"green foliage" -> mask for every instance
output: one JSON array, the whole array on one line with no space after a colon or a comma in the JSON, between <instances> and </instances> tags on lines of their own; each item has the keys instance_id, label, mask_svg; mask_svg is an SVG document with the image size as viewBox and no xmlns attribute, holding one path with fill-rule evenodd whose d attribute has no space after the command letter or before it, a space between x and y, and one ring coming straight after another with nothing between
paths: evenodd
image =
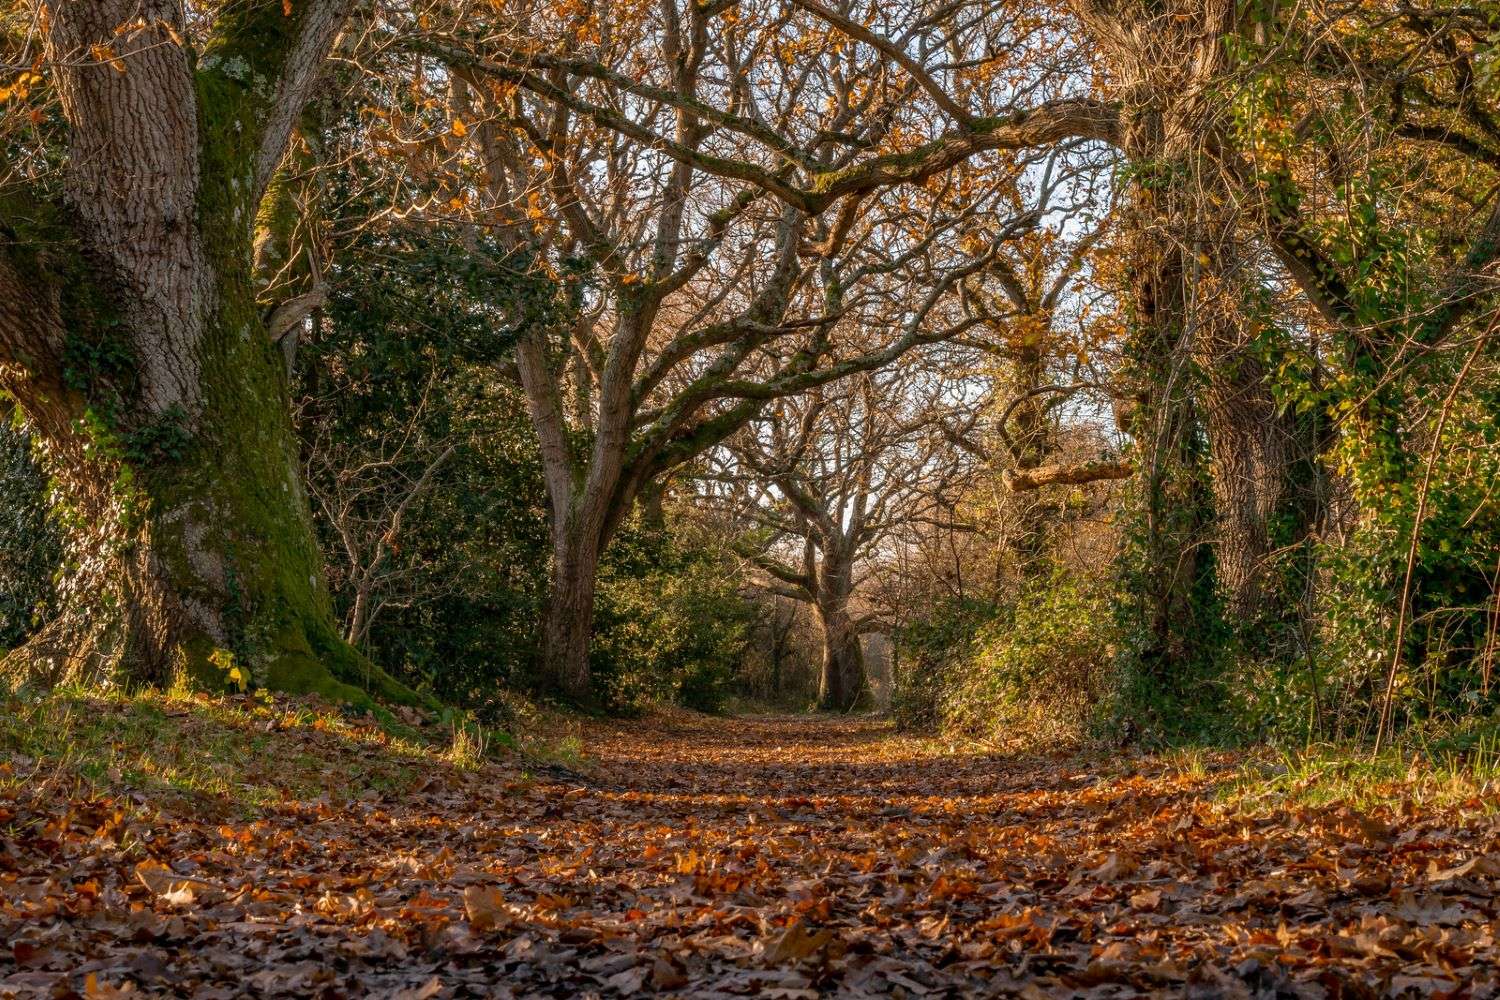
<instances>
[{"instance_id":1,"label":"green foliage","mask_svg":"<svg viewBox=\"0 0 1500 1000\"><path fill-rule=\"evenodd\" d=\"M974 654L978 630L1002 613L1000 607L987 601L951 599L935 602L928 614L908 623L892 637L895 654L893 666L891 712L898 727L907 730L931 730L941 727L943 699L954 675Z\"/></svg>"},{"instance_id":2,"label":"green foliage","mask_svg":"<svg viewBox=\"0 0 1500 1000\"><path fill-rule=\"evenodd\" d=\"M1116 635L1109 578L1056 568L1050 575L1029 581L1013 599L1003 603L974 600L940 602L929 615L904 627L894 638L898 648L891 709L898 725L904 729L932 730L984 739L1078 740L1086 733L1108 691Z\"/></svg>"},{"instance_id":3,"label":"green foliage","mask_svg":"<svg viewBox=\"0 0 1500 1000\"><path fill-rule=\"evenodd\" d=\"M34 459L27 435L11 419L0 421L0 649L18 646L47 618L55 603L53 577L62 557L60 536L48 515L46 479Z\"/></svg>"},{"instance_id":4,"label":"green foliage","mask_svg":"<svg viewBox=\"0 0 1500 1000\"><path fill-rule=\"evenodd\" d=\"M149 422L141 424L127 433L124 440L126 456L132 463L144 465L178 461L184 456L191 439L186 413L180 405L174 404Z\"/></svg>"},{"instance_id":5,"label":"green foliage","mask_svg":"<svg viewBox=\"0 0 1500 1000\"><path fill-rule=\"evenodd\" d=\"M441 472L439 485L412 511L403 549L421 568L408 589L423 598L383 612L374 625L369 646L376 661L447 700L476 709L486 718L506 716L498 689L529 687L537 673L538 635L547 578L548 540L540 471L528 428L514 396L507 393L470 400L471 436Z\"/></svg>"},{"instance_id":6,"label":"green foliage","mask_svg":"<svg viewBox=\"0 0 1500 1000\"><path fill-rule=\"evenodd\" d=\"M227 699L149 689L81 689L65 687L43 694L0 690L0 752L31 758L50 775L77 777L93 795L124 785L152 797L178 801L211 815L229 813L253 817L276 808L289 795L311 798L324 794L354 797L369 791L399 795L448 762L434 741L405 726L380 727L375 720L318 701L269 696L264 692ZM35 778L31 769L0 773L0 791Z\"/></svg>"},{"instance_id":7,"label":"green foliage","mask_svg":"<svg viewBox=\"0 0 1500 1000\"><path fill-rule=\"evenodd\" d=\"M70 331L63 345L63 380L68 387L97 402L102 398L115 396L133 386L136 360L133 349L117 327L102 322L98 327Z\"/></svg>"},{"instance_id":8,"label":"green foliage","mask_svg":"<svg viewBox=\"0 0 1500 1000\"><path fill-rule=\"evenodd\" d=\"M1356 740L1372 736L1394 662L1394 723L1399 729L1453 723L1493 709L1494 597L1500 578L1500 510L1494 495L1500 409L1491 345L1462 386L1457 383L1475 337L1489 337L1493 309L1476 280L1495 248L1468 205L1474 192L1490 185L1472 170L1434 171L1434 147L1392 141L1410 94L1397 91L1392 115L1372 116L1358 89L1308 75L1300 56L1310 39L1292 37L1308 25L1280 12L1288 35L1268 35L1236 52L1250 74L1236 81L1234 128L1244 148L1257 150L1254 168L1272 209L1299 220L1308 262L1322 257L1318 277L1339 291L1339 321L1329 325L1332 343L1292 353L1270 370L1278 401L1329 428L1323 456L1340 491L1337 525L1311 554L1319 570L1308 588L1317 621L1298 655L1241 664L1235 689L1259 735ZM1312 150L1338 168L1324 204L1300 198L1291 165ZM1348 41L1379 64L1388 57L1389 25L1355 18L1346 28ZM1308 132L1290 127L1306 110L1311 97L1319 108ZM1493 95L1471 90L1466 100L1489 100ZM1477 304L1473 320L1454 322ZM1407 626L1397 645L1403 605ZM1431 464L1425 506L1422 483ZM1438 76L1424 86L1447 86ZM1297 93L1311 82L1316 94Z\"/></svg>"},{"instance_id":9,"label":"green foliage","mask_svg":"<svg viewBox=\"0 0 1500 1000\"><path fill-rule=\"evenodd\" d=\"M1117 636L1108 704L1100 716L1103 727L1114 735L1137 736L1149 743L1219 738L1224 722L1223 668L1231 652L1233 633L1224 615L1211 544L1215 523L1208 465L1209 445L1195 409L1186 398L1156 399L1157 418L1171 429L1159 436L1148 420L1145 406L1137 416L1137 463L1141 471L1123 496L1122 545L1114 566L1113 618ZM1166 365L1161 345L1150 341L1161 332L1143 328L1132 340L1130 363L1137 376L1163 394L1172 381L1158 366Z\"/></svg>"},{"instance_id":10,"label":"green foliage","mask_svg":"<svg viewBox=\"0 0 1500 1000\"><path fill-rule=\"evenodd\" d=\"M1052 576L1029 584L1006 611L985 624L976 635L971 655L953 666L939 706L944 728L986 737L1024 734L1032 738L1078 738L1084 734L1108 682L1107 667L1115 639L1110 612L1111 598L1107 582L1058 569Z\"/></svg>"},{"instance_id":11,"label":"green foliage","mask_svg":"<svg viewBox=\"0 0 1500 1000\"><path fill-rule=\"evenodd\" d=\"M1117 566L1116 590L1112 604L1116 641L1106 700L1097 718L1104 735L1139 740L1148 747L1201 742L1237 742L1235 721L1227 711L1231 691L1225 680L1237 650L1213 576L1211 549L1199 545L1188 560L1190 576L1180 589L1164 590L1164 563L1143 561L1139 542L1130 534Z\"/></svg>"},{"instance_id":12,"label":"green foliage","mask_svg":"<svg viewBox=\"0 0 1500 1000\"><path fill-rule=\"evenodd\" d=\"M595 616L595 636L590 663L593 681L607 709L630 712L654 702L673 702L708 713L722 711L728 698L756 616L755 607L741 595L734 573L727 571L725 554L688 529L664 531L631 526L611 546L601 576Z\"/></svg>"},{"instance_id":13,"label":"green foliage","mask_svg":"<svg viewBox=\"0 0 1500 1000\"><path fill-rule=\"evenodd\" d=\"M525 687L535 672L536 622L540 619L549 550L540 467L519 391L495 369L514 338L514 328L495 325L496 317L543 322L551 301L551 286L530 276L523 261L501 256L480 267L479 260L422 228L365 230L332 276L328 321L298 355L299 426L306 442L329 453L331 461L313 473L330 478L390 456L392 440L413 442L389 475L412 481L435 450L434 442L452 442L456 450L407 513L397 546L405 573L402 591L374 621L368 655L398 677L484 715L506 715L497 693L504 687ZM341 614L354 598L344 568L335 560L330 582ZM324 552L341 552L338 528L319 510ZM353 517L381 518L378 490L354 509ZM314 481L314 494L335 484Z\"/></svg>"}]
</instances>

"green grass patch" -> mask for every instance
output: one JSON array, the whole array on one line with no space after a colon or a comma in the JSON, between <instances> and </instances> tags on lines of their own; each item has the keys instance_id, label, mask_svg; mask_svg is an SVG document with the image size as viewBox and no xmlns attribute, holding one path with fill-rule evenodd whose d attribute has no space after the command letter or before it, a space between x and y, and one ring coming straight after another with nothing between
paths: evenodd
<instances>
[{"instance_id":1,"label":"green grass patch","mask_svg":"<svg viewBox=\"0 0 1500 1000\"><path fill-rule=\"evenodd\" d=\"M1322 744L1295 751L1254 753L1219 790L1219 798L1230 806L1253 811L1278 806L1322 806L1340 804L1362 809L1408 805L1419 808L1476 810L1489 814L1500 810L1500 744L1488 738L1470 747L1454 747L1440 743L1408 744L1388 749L1377 755L1357 746Z\"/></svg>"},{"instance_id":2,"label":"green grass patch","mask_svg":"<svg viewBox=\"0 0 1500 1000\"><path fill-rule=\"evenodd\" d=\"M183 797L249 814L284 801L328 798L342 802L372 793L395 795L412 786L429 768L451 766L449 741L428 741L413 723L348 715L344 710L311 698L291 699L256 695L225 697L148 690L137 692L60 689L43 695L11 694L0 697L0 786L60 780L78 781L97 794L136 790L153 797Z\"/></svg>"}]
</instances>

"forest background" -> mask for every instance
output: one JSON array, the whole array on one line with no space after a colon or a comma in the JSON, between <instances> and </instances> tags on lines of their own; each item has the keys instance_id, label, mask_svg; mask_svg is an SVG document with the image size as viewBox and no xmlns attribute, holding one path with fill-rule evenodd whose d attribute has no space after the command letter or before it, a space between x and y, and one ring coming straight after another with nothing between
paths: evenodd
<instances>
[{"instance_id":1,"label":"forest background","mask_svg":"<svg viewBox=\"0 0 1500 1000\"><path fill-rule=\"evenodd\" d=\"M0 634L12 683L265 687L353 701L448 703L504 728L527 697L623 714L668 700L700 709L886 707L902 725L984 738L1214 743L1419 740L1468 749L1492 739L1500 604L1500 393L1495 262L1500 253L1500 14L1486 5L1343 2L702 2L110 3L6 8L0 88L0 373L13 414L0 439Z\"/></svg>"}]
</instances>

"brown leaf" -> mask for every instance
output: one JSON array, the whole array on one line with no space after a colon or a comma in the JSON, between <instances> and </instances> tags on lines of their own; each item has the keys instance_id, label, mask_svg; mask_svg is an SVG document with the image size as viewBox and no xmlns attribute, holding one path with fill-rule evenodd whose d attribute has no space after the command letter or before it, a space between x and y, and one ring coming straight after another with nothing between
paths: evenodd
<instances>
[{"instance_id":1,"label":"brown leaf","mask_svg":"<svg viewBox=\"0 0 1500 1000\"><path fill-rule=\"evenodd\" d=\"M688 984L688 979L685 974L670 961L659 956L653 963L651 971L651 984L658 989L680 989Z\"/></svg>"},{"instance_id":2,"label":"brown leaf","mask_svg":"<svg viewBox=\"0 0 1500 1000\"><path fill-rule=\"evenodd\" d=\"M777 964L804 960L826 946L833 938L833 932L827 929L811 933L800 920L789 926L766 946L764 954L766 961Z\"/></svg>"},{"instance_id":3,"label":"brown leaf","mask_svg":"<svg viewBox=\"0 0 1500 1000\"><path fill-rule=\"evenodd\" d=\"M466 916L472 927L479 932L506 927L514 921L506 904L503 892L497 887L472 885L465 888L463 896Z\"/></svg>"},{"instance_id":4,"label":"brown leaf","mask_svg":"<svg viewBox=\"0 0 1500 1000\"><path fill-rule=\"evenodd\" d=\"M1136 872L1139 866L1136 860L1130 855L1112 851L1100 866L1089 873L1093 879L1103 882L1111 882L1130 877Z\"/></svg>"},{"instance_id":5,"label":"brown leaf","mask_svg":"<svg viewBox=\"0 0 1500 1000\"><path fill-rule=\"evenodd\" d=\"M392 1000L428 1000L442 993L443 987L441 978L434 975L419 986L401 989L392 994Z\"/></svg>"},{"instance_id":6,"label":"brown leaf","mask_svg":"<svg viewBox=\"0 0 1500 1000\"><path fill-rule=\"evenodd\" d=\"M1487 854L1476 856L1457 866L1439 871L1431 871L1428 876L1429 881L1438 882L1467 877L1500 878L1500 854Z\"/></svg>"},{"instance_id":7,"label":"brown leaf","mask_svg":"<svg viewBox=\"0 0 1500 1000\"><path fill-rule=\"evenodd\" d=\"M148 860L136 865L135 872L137 879L150 891L170 904L183 906L192 904L200 893L218 888L212 883L203 879L179 874L162 864Z\"/></svg>"}]
</instances>

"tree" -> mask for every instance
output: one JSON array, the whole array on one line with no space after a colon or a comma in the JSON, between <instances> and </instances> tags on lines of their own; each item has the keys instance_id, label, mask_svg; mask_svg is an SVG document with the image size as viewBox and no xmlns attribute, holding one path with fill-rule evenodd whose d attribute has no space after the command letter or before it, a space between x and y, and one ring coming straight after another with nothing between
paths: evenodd
<instances>
[{"instance_id":1,"label":"tree","mask_svg":"<svg viewBox=\"0 0 1500 1000\"><path fill-rule=\"evenodd\" d=\"M919 150L866 155L900 140L902 122L925 130L926 101L951 105L924 71L888 79L887 65L903 61L889 42L861 40L856 52L825 43L831 30L804 4L753 13L722 4L613 5L550 25L556 37L533 33L520 45L505 28L466 20L412 43L448 68L453 118L474 155L455 171L455 200L518 246L529 245L574 295L575 315L559 328L529 330L517 346L517 374L525 388L546 471L554 538L546 659L554 683L576 697L587 693L589 626L600 554L644 485L709 449L762 412L769 401L889 364L917 346L956 334L971 321L929 326L927 319L955 286L992 254L994 245L1037 224L1029 215L1002 218L988 240L971 222L972 206L1022 173L1026 157L993 155L1047 140L1061 116L1088 124L1094 106L1084 99L984 123L964 111L969 136L958 146L937 139ZM863 307L862 283L878 278L888 293L903 284L911 309L885 340L851 345L838 321ZM976 43L972 24L950 14L912 33L930 53ZM928 179L946 198L932 218L880 191ZM939 177L949 166L986 155L993 176ZM997 81L976 104L993 105L1009 92Z\"/></svg>"},{"instance_id":2,"label":"tree","mask_svg":"<svg viewBox=\"0 0 1500 1000\"><path fill-rule=\"evenodd\" d=\"M942 423L951 442L989 463L1005 489L991 516L1003 550L996 574L1012 569L1021 582L1048 574L1050 550L1062 525L1058 486L1076 486L1131 477L1134 466L1111 455L1095 454L1082 461L1066 461L1059 409L1086 392L1109 399L1108 370L1094 355L1116 348L1118 325L1108 309L1095 316L1083 298L1086 269L1110 223L1100 219L1073 239L1064 239L1054 230L1041 230L1009 247L965 285L966 306L985 322L959 343L977 353L974 368L983 373L988 401ZM1076 227L1083 210L1098 196L1099 164L1091 164L1072 181L1077 189L1072 203L1056 209ZM1054 178L1051 161L1042 181L1043 202L1064 178Z\"/></svg>"},{"instance_id":3,"label":"tree","mask_svg":"<svg viewBox=\"0 0 1500 1000\"><path fill-rule=\"evenodd\" d=\"M68 565L54 621L6 659L6 671L48 681L113 677L160 683L177 671L222 684L226 662L267 686L361 698L363 687L397 699L410 695L350 650L332 620L291 428L285 362L267 333L267 318L257 300L252 255L258 211L350 5L346 0L249 0L191 16L182 2L102 2L37 5L42 50L32 54L28 35L9 35L10 62L34 67L27 98L35 112L15 134L0 203L0 346L5 390L17 400L57 487ZM57 172L43 170L48 144L61 145Z\"/></svg>"},{"instance_id":4,"label":"tree","mask_svg":"<svg viewBox=\"0 0 1500 1000\"><path fill-rule=\"evenodd\" d=\"M726 443L732 461L725 472L752 531L741 551L768 576L771 592L805 602L815 610L824 637L818 703L823 709L848 710L867 689L860 638L874 619L856 613L851 603L884 544L918 524L947 516L964 477L976 464L941 433L940 418L963 401L963 387L930 366L909 358L906 363L856 377L839 385L786 400Z\"/></svg>"},{"instance_id":5,"label":"tree","mask_svg":"<svg viewBox=\"0 0 1500 1000\"><path fill-rule=\"evenodd\" d=\"M1485 699L1494 626L1485 609L1495 590L1492 558L1500 517L1490 486L1496 468L1476 442L1493 440L1500 415L1494 392L1495 269L1500 258L1500 210L1493 193L1500 166L1500 105L1493 86L1494 21L1475 8L1377 3L1353 12L1320 3L1303 12L1268 11L1241 47L1235 69L1245 84L1220 156L1256 229L1301 300L1295 316L1316 338L1284 371L1280 387L1289 404L1317 414L1328 429L1324 438L1354 504L1336 526L1347 541L1332 552L1330 586L1325 593L1330 638L1354 664L1382 663L1383 677L1356 668L1339 682L1364 695L1379 687L1380 710L1364 721L1381 738L1390 730L1393 698L1403 671L1426 668L1429 688Z\"/></svg>"}]
</instances>

